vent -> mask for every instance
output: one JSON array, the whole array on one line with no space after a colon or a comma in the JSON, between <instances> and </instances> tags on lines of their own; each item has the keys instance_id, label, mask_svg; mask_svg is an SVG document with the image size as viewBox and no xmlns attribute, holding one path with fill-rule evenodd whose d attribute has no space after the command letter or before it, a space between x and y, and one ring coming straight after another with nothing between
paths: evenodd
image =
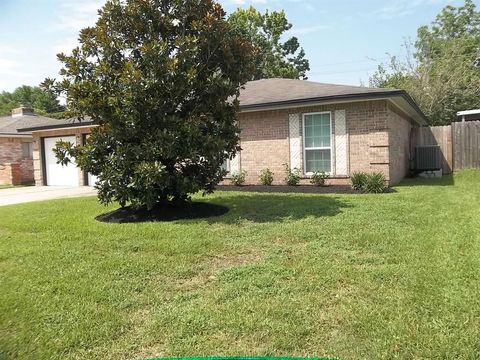
<instances>
[{"instance_id":1,"label":"vent","mask_svg":"<svg viewBox=\"0 0 480 360\"><path fill-rule=\"evenodd\" d=\"M442 168L442 164L440 146L434 145L436 146L419 146L415 148L415 160L416 170L423 171L428 171L439 170Z\"/></svg>"}]
</instances>

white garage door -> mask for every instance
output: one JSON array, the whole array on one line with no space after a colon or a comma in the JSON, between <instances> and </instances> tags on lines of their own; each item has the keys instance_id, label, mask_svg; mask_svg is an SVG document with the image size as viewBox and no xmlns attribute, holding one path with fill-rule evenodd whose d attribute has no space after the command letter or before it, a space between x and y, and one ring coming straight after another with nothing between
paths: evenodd
<instances>
[{"instance_id":1,"label":"white garage door","mask_svg":"<svg viewBox=\"0 0 480 360\"><path fill-rule=\"evenodd\" d=\"M79 186L79 173L74 158L68 165L64 166L60 164L57 164L57 159L53 151L58 141L66 141L76 144L75 136L64 136L66 137L45 138L44 141L45 161L46 173L46 184L50 186Z\"/></svg>"},{"instance_id":2,"label":"white garage door","mask_svg":"<svg viewBox=\"0 0 480 360\"><path fill-rule=\"evenodd\" d=\"M94 186L96 183L98 179L97 180L97 176L93 175L90 173L88 173L88 186Z\"/></svg>"},{"instance_id":3,"label":"white garage door","mask_svg":"<svg viewBox=\"0 0 480 360\"><path fill-rule=\"evenodd\" d=\"M94 175L90 173L88 173L87 176L87 180L88 186L95 186L96 183L98 179L97 176ZM90 134L86 134L88 135L85 135L85 140L89 138L90 136Z\"/></svg>"}]
</instances>

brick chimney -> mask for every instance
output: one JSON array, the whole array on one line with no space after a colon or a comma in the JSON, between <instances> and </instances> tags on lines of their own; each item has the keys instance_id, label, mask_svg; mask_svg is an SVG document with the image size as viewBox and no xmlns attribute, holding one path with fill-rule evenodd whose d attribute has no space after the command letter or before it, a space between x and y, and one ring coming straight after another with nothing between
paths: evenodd
<instances>
[{"instance_id":1,"label":"brick chimney","mask_svg":"<svg viewBox=\"0 0 480 360\"><path fill-rule=\"evenodd\" d=\"M12 117L30 116L34 115L34 111L33 108L24 105L20 105L20 107L12 110Z\"/></svg>"}]
</instances>

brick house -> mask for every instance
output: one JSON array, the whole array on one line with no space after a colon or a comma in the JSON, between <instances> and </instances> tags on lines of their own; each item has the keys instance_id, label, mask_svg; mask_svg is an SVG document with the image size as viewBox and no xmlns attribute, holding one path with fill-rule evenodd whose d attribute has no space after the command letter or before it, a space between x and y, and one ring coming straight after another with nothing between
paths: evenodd
<instances>
[{"instance_id":1,"label":"brick house","mask_svg":"<svg viewBox=\"0 0 480 360\"><path fill-rule=\"evenodd\" d=\"M23 106L12 110L12 116L0 117L0 185L14 185L25 184L34 182L33 160L33 137L31 132L27 131L20 132L18 129L35 126L48 126L57 123L58 120L40 116L36 116L31 108Z\"/></svg>"},{"instance_id":2,"label":"brick house","mask_svg":"<svg viewBox=\"0 0 480 360\"><path fill-rule=\"evenodd\" d=\"M413 127L425 124L426 118L409 95L401 90L384 89L326 84L291 79L268 79L249 82L241 92L239 124L241 129L240 140L241 151L224 165L230 173L247 171L246 184L257 184L261 170L267 168L274 171L274 184L282 184L285 176L285 164L301 170L303 183L308 184L310 175L316 171L325 171L330 175L329 184L347 184L352 173L359 171L382 171L392 186L402 180L408 172L412 146L410 136ZM84 141L93 124L87 122L80 124L61 124L54 126L43 126L27 129L32 132L35 141L33 153L36 185L91 185L95 180L72 165L63 168L56 165L51 149L59 139L80 143Z\"/></svg>"}]
</instances>

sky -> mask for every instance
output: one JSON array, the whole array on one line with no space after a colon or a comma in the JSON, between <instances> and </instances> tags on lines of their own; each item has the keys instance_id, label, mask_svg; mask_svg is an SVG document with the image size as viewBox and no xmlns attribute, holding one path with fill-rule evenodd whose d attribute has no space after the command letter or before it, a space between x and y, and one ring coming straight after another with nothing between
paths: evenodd
<instances>
[{"instance_id":1,"label":"sky","mask_svg":"<svg viewBox=\"0 0 480 360\"><path fill-rule=\"evenodd\" d=\"M414 40L418 26L431 23L444 6L449 5L460 6L463 0L219 0L226 12L230 13L238 7L254 6L260 10L285 10L288 20L294 25L287 35L298 37L310 63L311 70L308 74L309 80L330 83L357 85L368 84L369 76L374 73L379 63L387 61L389 55L404 56L405 50L401 47L405 40ZM98 9L106 0L0 0L0 91L11 91L22 85L37 85L47 77L57 77L61 66L55 57L58 52L68 52L77 44L78 30L95 24Z\"/></svg>"}]
</instances>

